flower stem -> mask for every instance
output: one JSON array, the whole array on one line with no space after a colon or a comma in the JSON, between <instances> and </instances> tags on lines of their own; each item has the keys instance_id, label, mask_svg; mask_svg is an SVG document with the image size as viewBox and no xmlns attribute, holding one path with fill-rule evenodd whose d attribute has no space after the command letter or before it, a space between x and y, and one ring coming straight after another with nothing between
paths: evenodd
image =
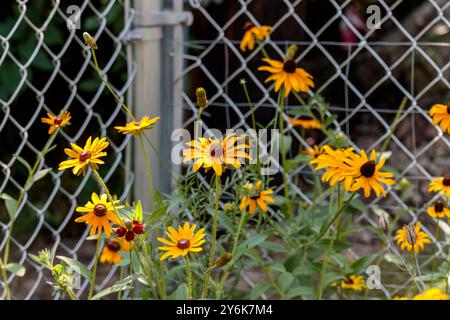
<instances>
[{"instance_id":1,"label":"flower stem","mask_svg":"<svg viewBox=\"0 0 450 320\"><path fill-rule=\"evenodd\" d=\"M139 136L140 146L141 150L144 155L145 162L148 180L150 194L151 206L152 212L154 209L154 192L153 181L151 171L148 154L145 148L144 143L142 136Z\"/></svg>"},{"instance_id":2,"label":"flower stem","mask_svg":"<svg viewBox=\"0 0 450 320\"><path fill-rule=\"evenodd\" d=\"M124 102L122 101L111 87L108 82L103 76L99 67L96 56L95 51L92 47L91 49L91 53L92 51L93 58L97 73L102 81L106 86L112 95L113 95L116 100L124 109L134 122L136 120L134 116Z\"/></svg>"},{"instance_id":3,"label":"flower stem","mask_svg":"<svg viewBox=\"0 0 450 320\"><path fill-rule=\"evenodd\" d=\"M405 107L408 100L408 98L406 97L404 97L398 110L395 117L390 129L388 136L383 145L380 151L380 153L382 153L386 150L389 145L393 135L399 123L399 119Z\"/></svg>"},{"instance_id":4,"label":"flower stem","mask_svg":"<svg viewBox=\"0 0 450 320\"><path fill-rule=\"evenodd\" d=\"M285 168L286 160L286 156L287 150L285 150L284 129L284 104L285 106L284 100L285 102L284 95L284 89L281 89L279 93L280 109L279 118L280 138L280 142L282 161L282 173L283 177L284 197L285 197L287 202L289 216L291 213L291 206L289 200L289 188L287 178L287 174Z\"/></svg>"},{"instance_id":5,"label":"flower stem","mask_svg":"<svg viewBox=\"0 0 450 320\"><path fill-rule=\"evenodd\" d=\"M431 287L433 287L436 264L437 257L436 256L438 250L439 238L440 231L439 224L439 218L436 218L436 228L435 232L436 240L437 243L435 247L432 264L432 271L431 269L432 274L431 283Z\"/></svg>"},{"instance_id":6,"label":"flower stem","mask_svg":"<svg viewBox=\"0 0 450 320\"><path fill-rule=\"evenodd\" d=\"M187 254L185 257L186 267L187 277L188 295L188 300L192 300L192 277L191 272L189 258Z\"/></svg>"},{"instance_id":7,"label":"flower stem","mask_svg":"<svg viewBox=\"0 0 450 320\"><path fill-rule=\"evenodd\" d=\"M97 242L95 255L95 259L92 273L91 280L90 288L89 292L88 299L91 299L93 295L95 286L96 275L98 263L98 259L100 248L101 238L100 240L101 234L99 231L97 238Z\"/></svg>"},{"instance_id":8,"label":"flower stem","mask_svg":"<svg viewBox=\"0 0 450 320\"><path fill-rule=\"evenodd\" d=\"M216 175L215 178L215 202L213 222L212 238L210 251L209 256L209 265L205 276L204 283L202 298L206 300L208 293L209 281L211 272L213 268L217 233L218 213L219 208L220 190L221 185L220 182L220 177Z\"/></svg>"},{"instance_id":9,"label":"flower stem","mask_svg":"<svg viewBox=\"0 0 450 320\"><path fill-rule=\"evenodd\" d=\"M79 300L79 298L78 297L70 287L67 287L66 290L67 293L71 299L72 300Z\"/></svg>"}]
</instances>

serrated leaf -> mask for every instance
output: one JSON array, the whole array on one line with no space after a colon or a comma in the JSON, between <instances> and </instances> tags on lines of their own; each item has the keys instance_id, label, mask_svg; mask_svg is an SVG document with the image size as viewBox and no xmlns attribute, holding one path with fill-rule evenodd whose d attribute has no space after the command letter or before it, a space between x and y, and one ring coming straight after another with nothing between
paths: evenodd
<instances>
[{"instance_id":1,"label":"serrated leaf","mask_svg":"<svg viewBox=\"0 0 450 320\"><path fill-rule=\"evenodd\" d=\"M86 266L80 262L71 258L63 256L57 256L57 258L64 262L68 265L75 268L78 268L80 272L81 276L89 280L91 279L92 275L91 271L89 270L87 266Z\"/></svg>"},{"instance_id":2,"label":"serrated leaf","mask_svg":"<svg viewBox=\"0 0 450 320\"><path fill-rule=\"evenodd\" d=\"M17 201L9 195L5 193L1 193L3 194L0 194L0 198L4 200L7 211L11 221L14 221L16 217L17 211Z\"/></svg>"},{"instance_id":3,"label":"serrated leaf","mask_svg":"<svg viewBox=\"0 0 450 320\"><path fill-rule=\"evenodd\" d=\"M250 294L250 299L253 300L258 298L268 290L273 287L272 286L272 285L268 283L257 283L252 289L252 290Z\"/></svg>"},{"instance_id":4,"label":"serrated leaf","mask_svg":"<svg viewBox=\"0 0 450 320\"><path fill-rule=\"evenodd\" d=\"M32 180L34 181L32 182L36 182L41 179L45 177L48 173L52 171L52 169L50 168L45 168L47 169L43 169L39 171L34 175Z\"/></svg>"},{"instance_id":5,"label":"serrated leaf","mask_svg":"<svg viewBox=\"0 0 450 320\"><path fill-rule=\"evenodd\" d=\"M14 274L19 277L23 277L25 274L26 270L21 264L15 263L10 263L6 265L6 270Z\"/></svg>"}]
</instances>

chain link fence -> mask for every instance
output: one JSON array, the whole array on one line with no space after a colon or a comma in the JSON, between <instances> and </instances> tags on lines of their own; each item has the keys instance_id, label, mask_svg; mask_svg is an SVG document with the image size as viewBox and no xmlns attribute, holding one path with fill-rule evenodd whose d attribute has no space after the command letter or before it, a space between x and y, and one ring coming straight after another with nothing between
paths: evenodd
<instances>
[{"instance_id":1,"label":"chain link fence","mask_svg":"<svg viewBox=\"0 0 450 320\"><path fill-rule=\"evenodd\" d=\"M194 86L205 86L209 95L208 117L204 117L203 129L216 128L251 128L251 109L244 96L239 81L244 78L251 90L254 111L258 121L270 120L280 110L272 86L264 84L266 74L256 71L263 56L260 49L244 53L238 49L247 21L255 25L272 25L271 37L262 44L272 59L283 59L288 45L295 44L300 48L296 62L315 77L315 92L320 93L330 104L330 112L338 117L334 124L335 130L343 132L353 148L380 149L392 131L394 118L403 97L407 97L407 104L399 119L389 149L393 152L389 161L397 172L396 181L406 178L411 183L413 192L405 197L397 188L389 190L387 200L375 199L368 206L381 208L392 214L405 211L402 221L428 220L425 209L439 197L427 193L427 186L433 177L447 174L449 169L450 142L440 129L434 126L427 110L435 103L444 103L448 97L449 73L448 49L450 45L450 1L382 1L301 1L278 0L274 1L185 1L186 9L192 10L194 18L189 41L185 41L185 67L183 76L190 80L183 97L186 114L184 127L192 127L198 113L193 92ZM411 279L398 286L398 271L394 265L382 267L382 296L391 298L410 286ZM354 246L349 252L349 259L382 250L378 239L369 233L365 233L351 240ZM288 172L290 189L301 199L310 204L306 187L297 184L299 177L306 176L311 172L306 164ZM315 143L326 144L328 140L322 140L312 134L307 141L299 134L299 130L290 126L286 129L300 149ZM372 29L366 27L367 14L359 17L365 24L360 26L354 11L364 12L372 4L372 12L379 12L380 22ZM371 213L355 217L354 222L366 227L377 226L376 217ZM424 229L435 243L434 231L435 222L429 220ZM289 110L301 108L296 101L289 101L284 116L287 120ZM436 255L442 255L449 243L439 242ZM433 255L422 255L421 264L428 267ZM283 187L280 182L275 191L280 192ZM252 281L244 276L251 286Z\"/></svg>"},{"instance_id":2,"label":"chain link fence","mask_svg":"<svg viewBox=\"0 0 450 320\"><path fill-rule=\"evenodd\" d=\"M427 112L430 106L447 98L449 89L450 3L442 0L314 1L184 0L184 10L193 12L194 24L184 30L187 38L183 43L182 64L175 64L175 80L184 82L183 92L173 92L182 98L184 127L192 129L197 113L194 91L198 85L207 88L210 103L204 118L204 128L250 128L251 112L238 81L243 78L247 80L258 121L270 120L279 109L271 87L263 83L265 75L255 71L261 64L261 53L259 49L244 54L238 50L244 24L249 21L256 25L273 25L272 37L262 43L272 58L279 59L291 43L300 47L297 62L315 77L316 90L330 102L330 113L337 115L334 128L342 131L355 148L380 148L388 137L401 99L406 96L408 100L390 144L392 165L398 173L395 179L407 178L415 191L405 197L398 189L390 189L387 200L374 200L371 204L392 213L403 211L408 220L426 219L425 208L437 198L427 193L427 186L432 177L449 173L450 140L432 122ZM127 44L136 12L129 1L80 1L70 10L71 1L27 1L7 1L0 25L0 132L3 138L0 159L0 192L17 196L23 187L27 172L23 162L33 163L46 139L46 128L38 122L48 111L54 114L65 108L73 114L72 124L55 140L59 147L74 142L84 142L88 136L108 136L110 143L108 161L101 174L121 199L129 199L135 179L128 140L109 129L125 121L126 116L98 78L90 53L84 44L80 29L68 30L66 26L72 15L80 15L81 31L89 31L97 40L99 62L103 72L123 99L132 99L129 95L138 67ZM54 170L30 189L20 209L11 249L11 259L26 266L26 277L20 278L10 275L15 299L50 298L49 275L26 256L57 243L59 254L79 259L91 266L95 244L85 240L88 231L73 222L75 207L99 188L89 175L77 178ZM374 4L380 9L380 29L360 29L355 24L347 8ZM349 252L349 258L381 250L378 241L367 232L353 239L354 249ZM382 269L382 295L390 298L409 286L409 280L399 286L394 268ZM305 188L297 183L298 177L311 173L305 165L289 172L290 189L306 202L311 202ZM327 143L314 134L305 140L296 128L288 127L285 132L290 134L297 149L315 142ZM98 290L115 279L116 268L100 267ZM55 168L65 156L54 149L41 163L42 168ZM3 206L0 210L0 252L4 249L8 224ZM363 214L355 218L355 222L364 226L376 226L373 214ZM339 30L349 32L356 38L344 41L339 38ZM437 256L448 250L448 243L439 242ZM288 100L286 112L299 107L295 101ZM433 256L422 255L421 265L426 266ZM86 292L88 282L82 282L79 294ZM170 135L161 135L162 143L169 143ZM181 1L166 1L170 5L178 6ZM243 278L252 287L253 281L243 274ZM434 242L433 231L424 228ZM171 55L163 55L165 59L180 59ZM172 79L168 76L165 80L170 88ZM425 224L434 228L434 222Z\"/></svg>"}]
</instances>

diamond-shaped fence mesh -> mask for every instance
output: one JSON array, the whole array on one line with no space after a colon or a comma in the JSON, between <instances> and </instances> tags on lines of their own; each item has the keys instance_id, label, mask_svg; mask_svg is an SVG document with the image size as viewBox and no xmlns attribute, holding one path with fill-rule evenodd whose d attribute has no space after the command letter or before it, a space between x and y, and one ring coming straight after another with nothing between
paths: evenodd
<instances>
[{"instance_id":1,"label":"diamond-shaped fence mesh","mask_svg":"<svg viewBox=\"0 0 450 320\"><path fill-rule=\"evenodd\" d=\"M450 38L449 29L450 5L449 1L337 1L333 0L321 1L246 1L186 1L186 7L194 13L194 23L191 28L190 41L186 42L184 58L186 66L183 75L191 80L183 96L187 116L184 125L191 128L198 112L192 92L195 86L204 86L209 94L208 115L204 117L203 129L214 128L251 128L251 109L238 82L244 78L251 92L254 112L259 122L266 123L280 110L272 85L263 83L267 75L257 71L257 67L263 65L261 48L243 54L238 47L246 23L272 26L271 36L261 44L272 59L282 60L289 45L295 44L300 48L296 62L314 76L315 92L320 93L330 104L330 112L338 117L334 124L335 131L342 131L354 148L380 149L390 134L402 98L407 97L408 101L399 119L389 147L392 152L390 162L397 172L396 181L407 178L413 186L414 193L404 198L396 188L389 189L387 200L373 200L369 205L379 207L391 213L405 211L404 221L428 220L424 209L439 197L427 193L427 186L433 177L445 175L449 169L450 143L444 133L433 125L428 111L432 104L445 99L449 88L449 63L447 54ZM383 268L382 273L382 295L392 297L410 285L410 280L399 285L395 268ZM355 248L348 253L354 258L370 252L378 252L380 248L373 236L368 233L352 240ZM310 172L306 165L289 171L289 189L307 203L311 202L302 186L297 183L298 177ZM286 130L301 149L315 143L328 143L311 133L306 140L295 127L290 126ZM375 4L380 13L379 28L366 28L365 8ZM376 226L375 216L359 215L353 222L366 226ZM289 110L301 108L296 100L289 100L284 115L287 119ZM425 225L425 230L435 243L433 220ZM364 26L356 24L352 9L361 13ZM424 255L420 261L423 266L429 265L432 255ZM442 254L448 244L440 241L436 255ZM277 192L282 191L283 186L278 184Z\"/></svg>"},{"instance_id":2,"label":"diamond-shaped fence mesh","mask_svg":"<svg viewBox=\"0 0 450 320\"><path fill-rule=\"evenodd\" d=\"M175 80L183 79L184 90L173 94L182 98L184 127L191 129L197 116L194 90L199 85L208 90L209 106L204 115L203 129L250 128L252 112L243 94L240 80L245 78L254 105L253 109L258 122L268 122L280 111L272 85L263 83L267 75L257 71L262 59L261 49L243 53L238 49L245 22L273 26L271 37L263 42L264 49L275 59L281 59L290 43L299 45L296 62L314 76L315 88L330 104L329 112L337 116L333 124L335 131L342 131L354 148L380 149L388 137L401 100L407 96L408 102L400 117L389 148L393 152L389 162L397 172L396 180L407 178L415 191L405 197L395 187L388 190L387 200L375 200L370 203L391 212L404 211L408 221L426 220L425 208L437 198L427 193L427 186L433 177L445 175L449 170L450 141L440 129L433 126L428 110L433 103L443 101L449 91L450 3L444 0L313 1L264 0L185 0L184 9L192 12L195 21L185 32L182 70L174 69ZM67 18L76 11L67 11L71 1L31 1L10 0L1 14L0 33L0 130L2 137L0 160L0 192L18 196L24 185L27 174L24 162L33 163L47 139L46 130L39 117L65 109L73 113L72 124L54 140L60 148L72 142L84 143L88 136L107 136L110 143L108 160L101 173L114 193L122 199L128 199L135 176L127 147L130 141L109 129L125 121L126 116L97 76L90 52L82 39L80 30L67 30ZM20 278L10 275L14 298L49 298L51 293L48 284L51 276L28 258L28 254L58 243L58 254L76 258L92 267L95 242L86 240L87 230L73 222L75 206L88 200L90 193L99 189L92 176L76 177L54 170L27 192L19 212L11 247L11 259L26 266L26 277ZM86 1L77 1L83 31L88 31L95 37L100 48L99 61L102 72L122 98L129 99L128 91L134 83L137 68L129 47L125 46L136 13L129 1ZM374 3L381 12L380 28L367 29L356 24L349 7L361 12ZM350 259L380 250L379 242L368 232L352 239L353 247L349 252ZM391 297L410 285L410 279L399 285L395 268L382 269L382 296ZM300 166L288 173L289 189L308 204L307 183L299 183L299 177L310 173L308 166ZM298 129L288 126L285 131L293 137L292 148L299 150L310 144L328 142L314 133L303 136ZM65 155L52 149L40 164L42 168L55 168ZM115 278L117 268L101 268L97 288L102 288ZM0 253L5 248L7 227L6 211L2 206L0 213ZM366 226L376 226L374 216L362 214L354 218L354 222ZM287 99L284 117L292 110L300 107L295 100ZM435 222L428 220L425 229L434 242ZM160 57L148 57L155 63L160 59L178 59L170 52ZM448 243L439 242L437 256L448 251ZM421 255L421 265L428 265L433 255ZM84 294L89 284L84 281L78 294ZM181 1L165 1L178 8ZM277 193L282 190L281 178L278 182ZM243 279L252 285L252 281L243 274ZM343 31L349 37L341 39Z\"/></svg>"}]
</instances>

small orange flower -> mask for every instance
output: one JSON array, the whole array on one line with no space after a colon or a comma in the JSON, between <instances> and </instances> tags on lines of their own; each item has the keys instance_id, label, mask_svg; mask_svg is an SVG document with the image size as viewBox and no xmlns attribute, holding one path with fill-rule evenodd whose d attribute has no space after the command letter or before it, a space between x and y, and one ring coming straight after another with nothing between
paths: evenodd
<instances>
[{"instance_id":1,"label":"small orange flower","mask_svg":"<svg viewBox=\"0 0 450 320\"><path fill-rule=\"evenodd\" d=\"M289 120L293 128L294 127L299 126L305 129L319 129L321 128L321 124L316 120L310 117L306 116L301 116L298 118L289 118Z\"/></svg>"},{"instance_id":2,"label":"small orange flower","mask_svg":"<svg viewBox=\"0 0 450 320\"><path fill-rule=\"evenodd\" d=\"M70 112L69 112L62 110L57 117L49 113L47 113L47 117L45 117L41 118L41 122L44 123L49 124L50 126L48 130L48 134L51 135L59 128L60 128L64 127L68 125L71 118Z\"/></svg>"},{"instance_id":3,"label":"small orange flower","mask_svg":"<svg viewBox=\"0 0 450 320\"><path fill-rule=\"evenodd\" d=\"M243 196L240 205L240 210L242 211L248 207L248 212L251 214L255 213L258 206L265 214L268 210L267 202L273 203L276 201L269 195L273 194L273 190L270 189L262 190L262 181L257 181L255 186L251 183L247 182L244 186L244 190L246 190L246 195Z\"/></svg>"},{"instance_id":4,"label":"small orange flower","mask_svg":"<svg viewBox=\"0 0 450 320\"><path fill-rule=\"evenodd\" d=\"M434 125L438 125L439 124L443 132L446 132L450 134L450 103L446 104L448 105L438 104L434 105L430 110L429 112L432 117L433 117L433 121Z\"/></svg>"}]
</instances>

